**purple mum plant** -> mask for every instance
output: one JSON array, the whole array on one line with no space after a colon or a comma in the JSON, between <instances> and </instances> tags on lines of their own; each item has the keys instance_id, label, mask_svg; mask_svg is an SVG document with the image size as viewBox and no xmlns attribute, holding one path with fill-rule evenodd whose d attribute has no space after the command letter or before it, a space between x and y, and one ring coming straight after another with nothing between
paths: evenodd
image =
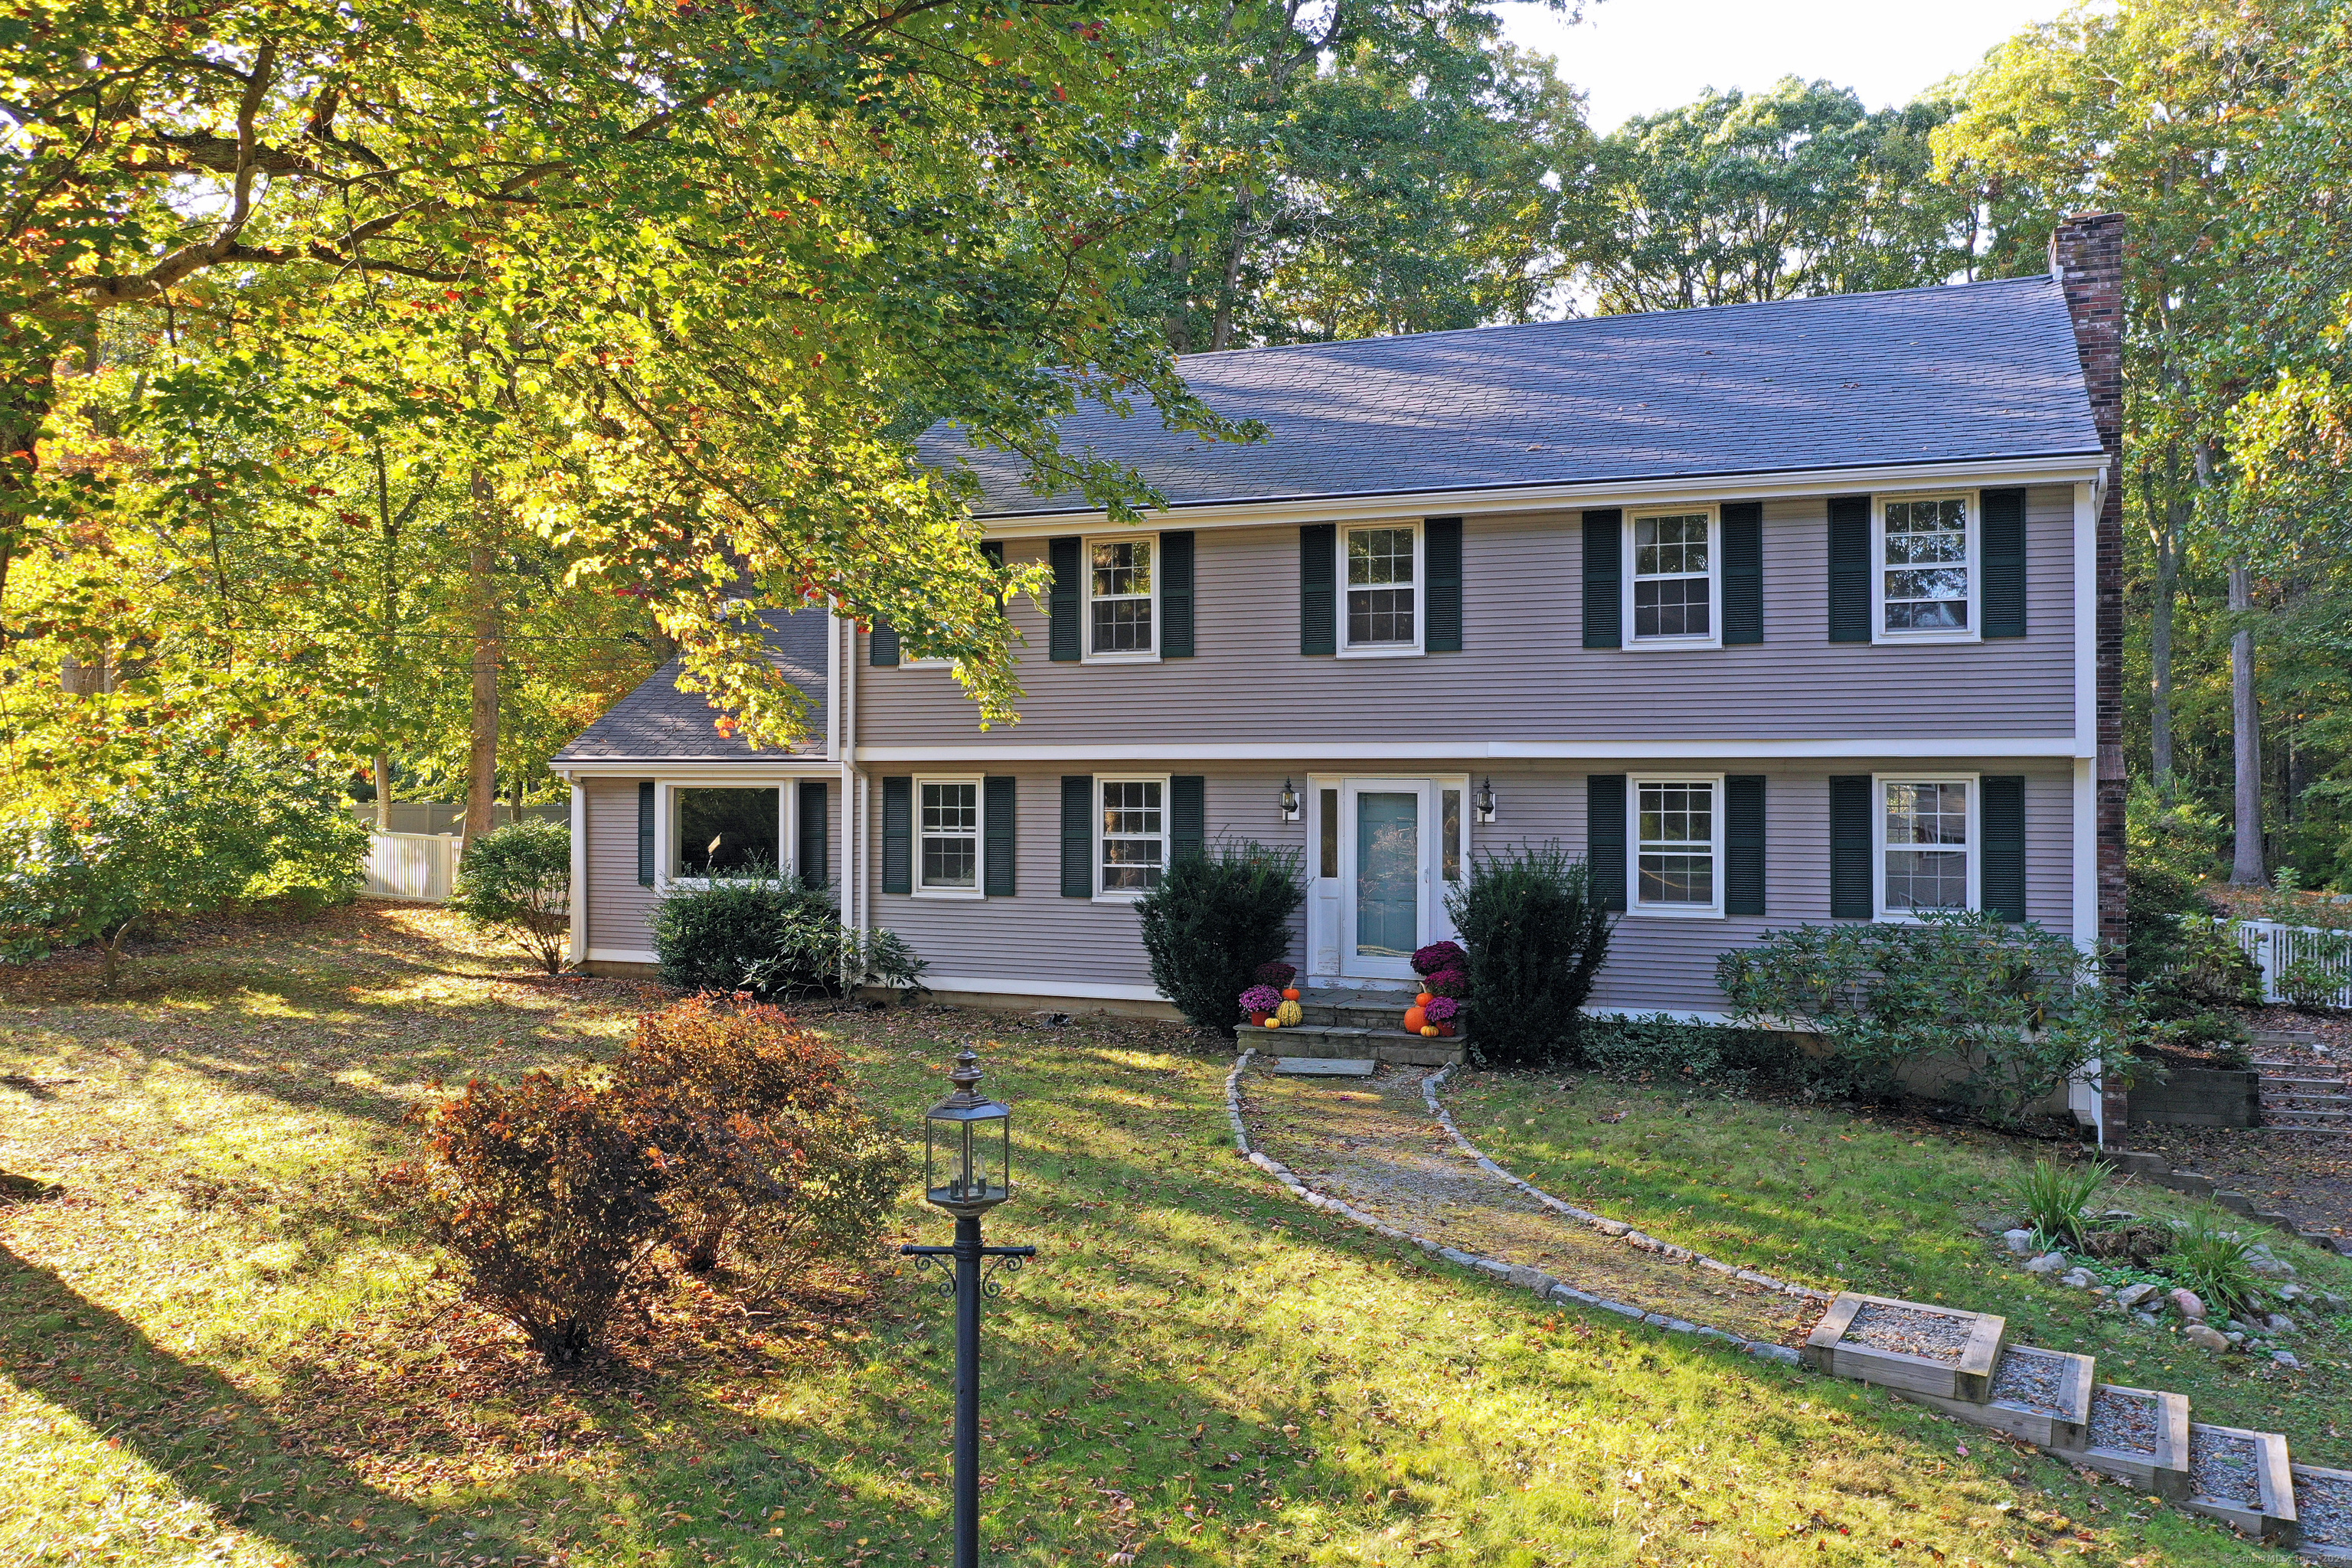
<instances>
[{"instance_id":1,"label":"purple mum plant","mask_svg":"<svg viewBox=\"0 0 2352 1568\"><path fill-rule=\"evenodd\" d=\"M1466 969L1467 954L1462 947L1451 941L1443 941L1421 948L1412 954L1411 963L1413 970L1422 975L1431 975L1444 971Z\"/></svg>"},{"instance_id":2,"label":"purple mum plant","mask_svg":"<svg viewBox=\"0 0 2352 1568\"><path fill-rule=\"evenodd\" d=\"M1241 1010L1245 1014L1270 1013L1276 1009L1283 1000L1278 990L1270 985L1259 984L1252 987L1242 993L1238 1000Z\"/></svg>"},{"instance_id":3,"label":"purple mum plant","mask_svg":"<svg viewBox=\"0 0 2352 1568\"><path fill-rule=\"evenodd\" d=\"M1424 989L1442 1000L1467 996L1470 989L1469 975L1461 968L1449 968L1428 976L1424 982Z\"/></svg>"},{"instance_id":4,"label":"purple mum plant","mask_svg":"<svg viewBox=\"0 0 2352 1568\"><path fill-rule=\"evenodd\" d=\"M1430 1024L1443 1025L1452 1022L1460 1012L1461 1003L1454 996L1440 994L1424 1007L1424 1016Z\"/></svg>"},{"instance_id":5,"label":"purple mum plant","mask_svg":"<svg viewBox=\"0 0 2352 1568\"><path fill-rule=\"evenodd\" d=\"M1278 990L1290 986L1297 973L1296 966L1283 962L1276 961L1262 964L1255 970L1255 979L1263 986L1269 986Z\"/></svg>"}]
</instances>

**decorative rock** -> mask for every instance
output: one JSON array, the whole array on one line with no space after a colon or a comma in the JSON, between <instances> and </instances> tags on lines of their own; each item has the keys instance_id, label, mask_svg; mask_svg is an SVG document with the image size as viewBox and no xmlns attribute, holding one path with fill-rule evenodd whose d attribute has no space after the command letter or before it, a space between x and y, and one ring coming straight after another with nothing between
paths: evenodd
<instances>
[{"instance_id":1,"label":"decorative rock","mask_svg":"<svg viewBox=\"0 0 2352 1568\"><path fill-rule=\"evenodd\" d=\"M2297 1327L2293 1319L2283 1313L2272 1313L2265 1319L2265 1327L2272 1332L2277 1334L2290 1334L2295 1332Z\"/></svg>"},{"instance_id":2,"label":"decorative rock","mask_svg":"<svg viewBox=\"0 0 2352 1568\"><path fill-rule=\"evenodd\" d=\"M2294 1279L2298 1272L2293 1265L2279 1260L2265 1246L2258 1245L2248 1249L2245 1258L2246 1265L2250 1271L2263 1279Z\"/></svg>"},{"instance_id":3,"label":"decorative rock","mask_svg":"<svg viewBox=\"0 0 2352 1568\"><path fill-rule=\"evenodd\" d=\"M2142 1281L2126 1287L2116 1292L2114 1299L2117 1305L2126 1309L2137 1308L2144 1301L2158 1293L2160 1288L2153 1282Z\"/></svg>"},{"instance_id":4,"label":"decorative rock","mask_svg":"<svg viewBox=\"0 0 2352 1568\"><path fill-rule=\"evenodd\" d=\"M2241 1331L2231 1331L2224 1336L2228 1342L2234 1346L2242 1346L2246 1341L2246 1336Z\"/></svg>"},{"instance_id":5,"label":"decorative rock","mask_svg":"<svg viewBox=\"0 0 2352 1568\"><path fill-rule=\"evenodd\" d=\"M2031 1256L2033 1251L2032 1233L2023 1228L2012 1228L2002 1233L2001 1237L2011 1254L2021 1257Z\"/></svg>"},{"instance_id":6,"label":"decorative rock","mask_svg":"<svg viewBox=\"0 0 2352 1568\"><path fill-rule=\"evenodd\" d=\"M2287 1370L2299 1370L2300 1363L2295 1356L2290 1352L2281 1350L2273 1352L2271 1358L2274 1363Z\"/></svg>"},{"instance_id":7,"label":"decorative rock","mask_svg":"<svg viewBox=\"0 0 2352 1568\"><path fill-rule=\"evenodd\" d=\"M2151 1312L2143 1310L2131 1313L2133 1320L2148 1328L2156 1328L2159 1326L2159 1320Z\"/></svg>"},{"instance_id":8,"label":"decorative rock","mask_svg":"<svg viewBox=\"0 0 2352 1568\"><path fill-rule=\"evenodd\" d=\"M2297 1284L2288 1283L2278 1288L2275 1293L2282 1301L2290 1303L2305 1298L2308 1293L2304 1287Z\"/></svg>"},{"instance_id":9,"label":"decorative rock","mask_svg":"<svg viewBox=\"0 0 2352 1568\"><path fill-rule=\"evenodd\" d=\"M2183 1318L2192 1322L2201 1323L2206 1316L2206 1308L2200 1298L2194 1292L2185 1288L2177 1288L2168 1293L2168 1300Z\"/></svg>"},{"instance_id":10,"label":"decorative rock","mask_svg":"<svg viewBox=\"0 0 2352 1568\"><path fill-rule=\"evenodd\" d=\"M2085 1268L2076 1267L2065 1272L2059 1279L2059 1283L2074 1289L2089 1289L2096 1284L2096 1278Z\"/></svg>"},{"instance_id":11,"label":"decorative rock","mask_svg":"<svg viewBox=\"0 0 2352 1568\"><path fill-rule=\"evenodd\" d=\"M2066 1267L2065 1255L2062 1252L2050 1252L2029 1259L2023 1266L2027 1272L2043 1276L2054 1274Z\"/></svg>"},{"instance_id":12,"label":"decorative rock","mask_svg":"<svg viewBox=\"0 0 2352 1568\"><path fill-rule=\"evenodd\" d=\"M2210 1352L2220 1352L2230 1349L2231 1341L2220 1331L2204 1323L2196 1322L2183 1331L2183 1337L2192 1343Z\"/></svg>"}]
</instances>

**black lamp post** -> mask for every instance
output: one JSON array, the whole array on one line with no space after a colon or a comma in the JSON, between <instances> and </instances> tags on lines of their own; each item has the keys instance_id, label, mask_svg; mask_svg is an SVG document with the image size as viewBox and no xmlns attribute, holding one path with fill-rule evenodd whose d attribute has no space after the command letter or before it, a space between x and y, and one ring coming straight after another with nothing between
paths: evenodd
<instances>
[{"instance_id":1,"label":"black lamp post","mask_svg":"<svg viewBox=\"0 0 2352 1568\"><path fill-rule=\"evenodd\" d=\"M956 1403L954 1441L954 1568L978 1568L979 1457L979 1335L982 1296L999 1288L982 1278L982 1258L1006 1258L1014 1269L1035 1254L1034 1247L990 1247L982 1244L981 1215L1009 1197L1010 1107L978 1093L982 1074L977 1055L967 1047L949 1076L956 1090L926 1113L926 1194L929 1202L956 1215L956 1236L952 1247L901 1247L902 1254L918 1258L918 1267L945 1266L944 1259L953 1258L952 1291L957 1300Z\"/></svg>"}]
</instances>

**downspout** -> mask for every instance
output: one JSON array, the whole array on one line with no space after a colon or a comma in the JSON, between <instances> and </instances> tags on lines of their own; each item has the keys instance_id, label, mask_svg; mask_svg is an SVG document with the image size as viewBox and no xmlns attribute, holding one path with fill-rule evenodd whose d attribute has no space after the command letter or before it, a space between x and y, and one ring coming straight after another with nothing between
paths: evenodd
<instances>
[{"instance_id":1,"label":"downspout","mask_svg":"<svg viewBox=\"0 0 2352 1568\"><path fill-rule=\"evenodd\" d=\"M587 865L586 795L581 781L563 773L571 786L571 828L569 907L569 961L576 967L585 961L588 946L589 897Z\"/></svg>"}]
</instances>

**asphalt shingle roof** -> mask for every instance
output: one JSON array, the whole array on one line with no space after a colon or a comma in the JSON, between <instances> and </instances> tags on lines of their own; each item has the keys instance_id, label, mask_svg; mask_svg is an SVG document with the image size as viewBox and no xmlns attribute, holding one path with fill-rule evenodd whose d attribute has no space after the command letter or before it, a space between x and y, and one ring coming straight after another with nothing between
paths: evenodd
<instances>
[{"instance_id":1,"label":"asphalt shingle roof","mask_svg":"<svg viewBox=\"0 0 2352 1568\"><path fill-rule=\"evenodd\" d=\"M1130 465L1177 507L1223 502L1745 474L2098 452L2068 311L2055 280L2032 278L1914 289L1192 355L1179 361L1185 382L1221 415L1263 421L1270 438L1256 444L1213 443L1162 429L1147 406L1126 420L1087 404L1065 426L1066 446ZM986 486L983 517L1079 510L1077 497L1040 498L1022 486L1016 458L971 447L944 426L922 437L921 455L936 466L968 463Z\"/></svg>"},{"instance_id":2,"label":"asphalt shingle roof","mask_svg":"<svg viewBox=\"0 0 2352 1568\"><path fill-rule=\"evenodd\" d=\"M674 659L622 699L558 753L554 761L778 761L823 755L827 704L826 613L821 608L771 614L766 617L767 641L777 667L811 700L808 738L789 751L756 751L740 736L722 735L713 722L722 712L699 693L680 690L677 682L682 665Z\"/></svg>"}]
</instances>

